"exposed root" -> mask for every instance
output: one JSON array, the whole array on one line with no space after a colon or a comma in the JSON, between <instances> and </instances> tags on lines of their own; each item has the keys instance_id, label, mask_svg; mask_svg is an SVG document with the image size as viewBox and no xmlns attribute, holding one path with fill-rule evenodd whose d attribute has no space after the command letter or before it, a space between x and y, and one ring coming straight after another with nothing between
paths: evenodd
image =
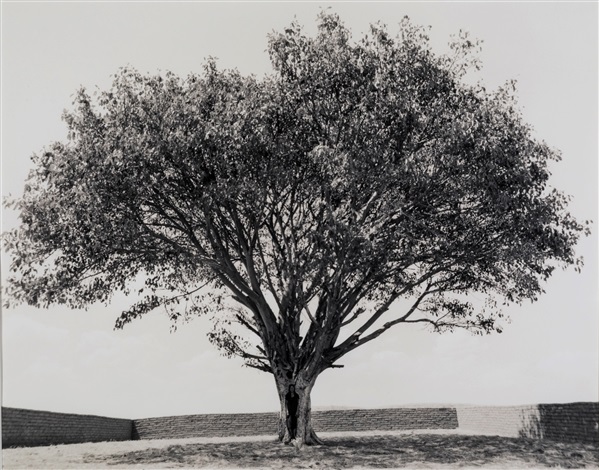
<instances>
[{"instance_id":1,"label":"exposed root","mask_svg":"<svg viewBox=\"0 0 599 470\"><path fill-rule=\"evenodd\" d=\"M311 429L308 436L307 437L306 441L306 445L325 445L325 444L317 435L313 429Z\"/></svg>"},{"instance_id":2,"label":"exposed root","mask_svg":"<svg viewBox=\"0 0 599 470\"><path fill-rule=\"evenodd\" d=\"M280 427L278 435L278 439L280 442L284 442L287 432L285 428L282 428Z\"/></svg>"},{"instance_id":3,"label":"exposed root","mask_svg":"<svg viewBox=\"0 0 599 470\"><path fill-rule=\"evenodd\" d=\"M301 450L305 446L315 446L326 445L317 435L312 428L306 435L304 439L301 439L299 436L293 439L292 440L288 434L285 435L283 439L279 439L279 441L286 445L290 445L294 446L297 450Z\"/></svg>"}]
</instances>

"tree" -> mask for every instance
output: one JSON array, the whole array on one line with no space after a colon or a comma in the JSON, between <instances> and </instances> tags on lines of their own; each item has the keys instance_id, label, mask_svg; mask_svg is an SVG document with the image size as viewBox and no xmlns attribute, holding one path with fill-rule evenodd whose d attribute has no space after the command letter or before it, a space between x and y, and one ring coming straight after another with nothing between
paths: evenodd
<instances>
[{"instance_id":1,"label":"tree","mask_svg":"<svg viewBox=\"0 0 599 470\"><path fill-rule=\"evenodd\" d=\"M311 426L310 393L320 373L336 366L343 356L399 324L423 323L439 333L461 327L479 334L500 331L501 306L536 299L555 268L582 264L573 251L580 236L589 232L589 222L579 223L567 212L568 197L549 187L548 162L559 159L559 153L533 138L517 109L510 84L493 92L464 82L465 72L479 66L474 54L480 45L461 32L447 56L432 53L424 30L404 19L395 38L381 24L356 43L335 14L319 15L317 36L308 38L297 23L268 38L274 72L262 80L219 69L209 60L202 74L187 77L143 75L127 67L118 73L111 88L93 98L83 89L77 93L73 110L63 115L69 130L67 142L54 142L36 156L22 197L7 203L20 212L20 227L3 235L5 247L12 254L11 275L6 290L7 302L46 306L59 303L78 309L95 302L108 302L117 290L140 297L116 322L117 329L162 305L174 321L210 312L215 322L209 339L228 355L242 357L246 365L273 374L281 405L280 439L285 438L286 393L292 383L299 394L297 434L300 443L320 443ZM484 305L472 301L472 293L485 300Z\"/></svg>"}]
</instances>

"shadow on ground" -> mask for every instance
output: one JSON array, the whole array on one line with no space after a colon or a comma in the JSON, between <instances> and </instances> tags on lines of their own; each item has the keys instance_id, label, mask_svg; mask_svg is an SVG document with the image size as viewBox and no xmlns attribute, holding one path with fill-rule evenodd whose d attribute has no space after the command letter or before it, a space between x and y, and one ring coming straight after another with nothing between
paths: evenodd
<instances>
[{"instance_id":1,"label":"shadow on ground","mask_svg":"<svg viewBox=\"0 0 599 470\"><path fill-rule=\"evenodd\" d=\"M499 466L525 468L552 467L570 468L599 467L599 448L590 444L567 444L529 439L488 436L418 434L414 435L328 438L326 446L306 447L301 450L272 441L174 445L160 449L150 449L106 456L85 455L85 463L102 463L102 466L157 466L169 468L185 467L190 468L249 468L253 467L279 469L295 468L300 469L314 468L339 469L357 467L380 468L451 465L456 467L467 466Z\"/></svg>"}]
</instances>

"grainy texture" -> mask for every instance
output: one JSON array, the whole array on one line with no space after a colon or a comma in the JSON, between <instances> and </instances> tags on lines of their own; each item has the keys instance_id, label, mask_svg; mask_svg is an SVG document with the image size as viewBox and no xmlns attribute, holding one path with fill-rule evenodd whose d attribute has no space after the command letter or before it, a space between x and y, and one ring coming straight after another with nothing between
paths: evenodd
<instances>
[{"instance_id":1,"label":"grainy texture","mask_svg":"<svg viewBox=\"0 0 599 470\"><path fill-rule=\"evenodd\" d=\"M253 414L224 414L179 416L134 420L133 439L150 439L186 437L233 436L266 435L277 435L278 413L257 413ZM315 432L383 430L432 429L456 429L458 425L456 410L452 408L395 408L391 409L373 409L314 411L312 417Z\"/></svg>"},{"instance_id":2,"label":"grainy texture","mask_svg":"<svg viewBox=\"0 0 599 470\"><path fill-rule=\"evenodd\" d=\"M463 433L520 438L528 438L567 442L599 444L599 403L572 403L501 407L479 406L465 406L454 408L403 408L313 411L313 422L316 432L342 432L458 429ZM211 414L164 417L132 420L19 409L2 407L2 448L14 446L36 446L57 444L137 439L168 439L202 437L258 436L277 436L278 413L228 414Z\"/></svg>"},{"instance_id":3,"label":"grainy texture","mask_svg":"<svg viewBox=\"0 0 599 470\"><path fill-rule=\"evenodd\" d=\"M541 437L545 439L564 442L574 442L593 443L599 446L599 403L571 403L569 404L543 404L539 405L540 425Z\"/></svg>"},{"instance_id":4,"label":"grainy texture","mask_svg":"<svg viewBox=\"0 0 599 470\"><path fill-rule=\"evenodd\" d=\"M315 431L328 431L332 432L341 431L393 430L428 429L456 429L458 425L456 410L452 408L393 408L389 409L368 409L346 410L314 411L312 415Z\"/></svg>"},{"instance_id":5,"label":"grainy texture","mask_svg":"<svg viewBox=\"0 0 599 470\"><path fill-rule=\"evenodd\" d=\"M583 403L559 404L548 404L521 406L473 406L457 407L457 414L460 430L469 432L473 434L484 434L508 437L520 437L541 439L565 442L575 442L595 444L599 445L599 403Z\"/></svg>"},{"instance_id":6,"label":"grainy texture","mask_svg":"<svg viewBox=\"0 0 599 470\"><path fill-rule=\"evenodd\" d=\"M151 439L231 436L276 435L278 428L278 413L231 414L208 414L162 417L133 420L133 439Z\"/></svg>"},{"instance_id":7,"label":"grainy texture","mask_svg":"<svg viewBox=\"0 0 599 470\"><path fill-rule=\"evenodd\" d=\"M75 443L130 440L132 433L132 420L102 417L90 415L81 415L2 407L2 448L14 446L36 446Z\"/></svg>"},{"instance_id":8,"label":"grainy texture","mask_svg":"<svg viewBox=\"0 0 599 470\"><path fill-rule=\"evenodd\" d=\"M446 470L491 468L500 469L581 468L599 468L599 448L590 444L566 443L494 436L468 436L454 430L422 431L372 431L352 434L323 432L321 436L328 445L303 448L300 452L294 445L286 446L276 442L274 437L202 438L171 440L150 440L106 443L95 443L3 450L5 469L78 469L122 468L137 469L172 468L239 469L259 468L264 470L397 468Z\"/></svg>"},{"instance_id":9,"label":"grainy texture","mask_svg":"<svg viewBox=\"0 0 599 470\"><path fill-rule=\"evenodd\" d=\"M539 415L537 406L531 405L529 406L503 406L499 407L489 406L471 406L457 407L457 414L460 430L470 431L473 434L484 434L501 436L506 437L529 437L536 438L540 437L536 431L536 425L539 421Z\"/></svg>"}]
</instances>

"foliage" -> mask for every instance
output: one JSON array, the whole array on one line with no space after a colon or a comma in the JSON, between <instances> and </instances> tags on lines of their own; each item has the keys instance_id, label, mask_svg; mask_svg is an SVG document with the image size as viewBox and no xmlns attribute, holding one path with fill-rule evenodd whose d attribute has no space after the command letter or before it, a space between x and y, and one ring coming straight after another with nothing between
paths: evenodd
<instances>
[{"instance_id":1,"label":"foliage","mask_svg":"<svg viewBox=\"0 0 599 470\"><path fill-rule=\"evenodd\" d=\"M316 37L307 37L297 23L268 38L274 72L263 80L217 69L214 60L207 63L202 74L185 77L143 75L127 67L116 75L112 88L94 97L80 89L73 110L63 115L69 130L69 141L53 143L36 157L22 197L8 204L20 212L21 226L3 237L13 259L7 292L8 301L43 306L57 303L75 307L109 301L116 290L139 295L142 299L120 315L118 328L163 304L173 319L211 311L218 324L210 338L230 355L242 356L249 366L274 373L276 369L314 377L351 351L399 323L425 323L440 331L463 328L476 332L500 331L501 304L536 299L556 266L581 265L573 250L580 235L589 230L567 213L567 197L548 186L548 162L559 159L558 152L533 139L515 104L510 84L493 92L463 83L465 72L480 67L474 53L480 47L463 33L453 42L449 56L432 53L425 30L403 20L398 37L392 37L383 25L373 25L369 33L355 43L336 15L321 14ZM401 299L410 301L408 309L382 324L383 316ZM472 294L487 300L483 308L472 302ZM255 338L247 342L237 331L242 329ZM130 292L132 285L142 282L140 292ZM242 308L232 308L228 295Z\"/></svg>"}]
</instances>

